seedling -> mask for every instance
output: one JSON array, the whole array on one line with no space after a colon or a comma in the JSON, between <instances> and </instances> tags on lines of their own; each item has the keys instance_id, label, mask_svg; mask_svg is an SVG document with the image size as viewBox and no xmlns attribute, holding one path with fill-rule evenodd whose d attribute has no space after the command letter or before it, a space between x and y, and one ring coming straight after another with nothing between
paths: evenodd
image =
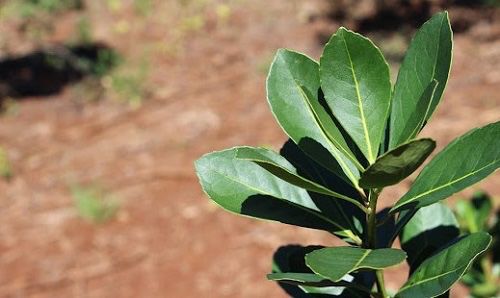
<instances>
[{"instance_id":1,"label":"seedling","mask_svg":"<svg viewBox=\"0 0 500 298\"><path fill-rule=\"evenodd\" d=\"M121 101L128 103L131 107L136 108L140 107L144 98L147 96L147 90L145 82L147 78L149 70L149 66L147 61L143 60L134 69L130 63L122 65L122 66L104 78L104 87L115 97Z\"/></svg>"},{"instance_id":2,"label":"seedling","mask_svg":"<svg viewBox=\"0 0 500 298\"><path fill-rule=\"evenodd\" d=\"M11 178L12 176L12 170L11 165L6 149L0 146L0 177L1 177L7 180Z\"/></svg>"},{"instance_id":3,"label":"seedling","mask_svg":"<svg viewBox=\"0 0 500 298\"><path fill-rule=\"evenodd\" d=\"M377 200L384 187L397 184L418 169L435 148L435 142L428 138L417 139L418 134L430 119L442 96L449 76L452 53L452 34L448 15L445 11L434 16L421 27L412 40L401 65L395 85L391 86L388 64L379 49L368 38L341 27L330 39L318 63L303 54L283 49L277 52L267 79L267 98L275 119L290 138L278 153L264 148L237 147L204 155L195 164L201 185L208 196L221 207L236 214L326 231L345 240L346 245L338 247L288 246L280 248L275 255L273 269L268 279L278 281L289 294L296 297L329 297L389 297L385 284L383 270L407 260L411 274L394 296L404 298L435 297L447 293L452 285L460 279L470 266L490 245L491 237L487 232L477 232L460 235L454 227L456 222L452 212L440 201L488 176L500 167L500 121L475 129L456 139L432 158L419 174L408 191L389 208L379 211ZM397 236L402 248L391 248Z\"/></svg>"},{"instance_id":4,"label":"seedling","mask_svg":"<svg viewBox=\"0 0 500 298\"><path fill-rule=\"evenodd\" d=\"M104 190L100 187L96 186L73 186L71 191L78 214L83 218L93 223L102 223L107 221L114 217L119 207L117 202Z\"/></svg>"}]
</instances>

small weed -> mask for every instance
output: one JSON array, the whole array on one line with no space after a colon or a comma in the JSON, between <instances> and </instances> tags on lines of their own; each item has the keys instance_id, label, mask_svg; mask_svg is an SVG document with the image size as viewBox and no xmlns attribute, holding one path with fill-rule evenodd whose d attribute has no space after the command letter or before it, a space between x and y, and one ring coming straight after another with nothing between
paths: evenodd
<instances>
[{"instance_id":1,"label":"small weed","mask_svg":"<svg viewBox=\"0 0 500 298\"><path fill-rule=\"evenodd\" d=\"M123 7L123 4L121 0L107 0L106 2L108 9L112 12L116 12L120 11Z\"/></svg>"},{"instance_id":2,"label":"small weed","mask_svg":"<svg viewBox=\"0 0 500 298\"><path fill-rule=\"evenodd\" d=\"M102 78L102 85L111 96L129 104L132 108L136 108L140 106L146 93L145 82L149 71L149 67L147 61L141 61L137 67L133 67L133 64L125 64L108 75Z\"/></svg>"},{"instance_id":3,"label":"small weed","mask_svg":"<svg viewBox=\"0 0 500 298\"><path fill-rule=\"evenodd\" d=\"M101 187L95 186L72 186L71 191L75 206L80 216L85 219L93 223L102 223L107 221L114 217L119 207L118 203L105 191Z\"/></svg>"},{"instance_id":4,"label":"small weed","mask_svg":"<svg viewBox=\"0 0 500 298\"><path fill-rule=\"evenodd\" d=\"M76 25L76 43L83 44L90 44L93 40L92 30L92 26L88 18L83 16L78 21Z\"/></svg>"},{"instance_id":5,"label":"small weed","mask_svg":"<svg viewBox=\"0 0 500 298\"><path fill-rule=\"evenodd\" d=\"M109 73L113 68L119 65L123 62L123 59L116 51L106 48L98 50L96 59L85 58L81 58L77 61L79 68L84 72L96 77L102 77Z\"/></svg>"},{"instance_id":6,"label":"small weed","mask_svg":"<svg viewBox=\"0 0 500 298\"><path fill-rule=\"evenodd\" d=\"M217 4L215 11L219 21L223 23L227 22L227 21L231 15L232 11L230 7L226 4L219 4L218 6Z\"/></svg>"},{"instance_id":7,"label":"small weed","mask_svg":"<svg viewBox=\"0 0 500 298\"><path fill-rule=\"evenodd\" d=\"M205 24L205 20L203 16L199 14L191 16L190 16L183 19L180 25L180 27L181 31L188 32L196 32L200 30L204 27Z\"/></svg>"},{"instance_id":8,"label":"small weed","mask_svg":"<svg viewBox=\"0 0 500 298\"><path fill-rule=\"evenodd\" d=\"M6 149L2 147L0 147L0 176L3 178L8 180L9 179L12 177L12 171L11 166Z\"/></svg>"},{"instance_id":9,"label":"small weed","mask_svg":"<svg viewBox=\"0 0 500 298\"><path fill-rule=\"evenodd\" d=\"M150 0L134 0L134 8L137 13L142 16L148 16L151 12L153 8L152 1Z\"/></svg>"},{"instance_id":10,"label":"small weed","mask_svg":"<svg viewBox=\"0 0 500 298\"><path fill-rule=\"evenodd\" d=\"M8 97L7 98L3 98L1 103L0 106L0 116L14 116L18 115L20 108L20 107L17 101L12 98Z\"/></svg>"},{"instance_id":11,"label":"small weed","mask_svg":"<svg viewBox=\"0 0 500 298\"><path fill-rule=\"evenodd\" d=\"M16 1L12 1L5 5L10 5L10 10L14 12L19 16L25 18L32 18L41 14L45 14L47 13L52 14L64 11L71 10L77 10L82 9L84 5L82 0L18 0Z\"/></svg>"}]
</instances>

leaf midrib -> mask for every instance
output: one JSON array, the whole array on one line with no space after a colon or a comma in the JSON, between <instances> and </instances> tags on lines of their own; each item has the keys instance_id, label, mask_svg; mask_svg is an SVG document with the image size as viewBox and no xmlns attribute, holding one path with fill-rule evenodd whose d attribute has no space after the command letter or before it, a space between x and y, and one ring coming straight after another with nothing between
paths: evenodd
<instances>
[{"instance_id":1,"label":"leaf midrib","mask_svg":"<svg viewBox=\"0 0 500 298\"><path fill-rule=\"evenodd\" d=\"M271 165L281 169L286 172L301 179L305 182L310 184L318 189L317 190L311 189L307 189L309 190L318 193L322 194L336 197L336 198L344 200L351 203L355 205L359 208L364 211L367 209L357 201L349 197L329 189L323 186L297 174L285 168L274 162L262 159L254 158L242 158L242 159L251 161L255 162L259 162ZM285 182L290 183L285 180Z\"/></svg>"},{"instance_id":2,"label":"leaf midrib","mask_svg":"<svg viewBox=\"0 0 500 298\"><path fill-rule=\"evenodd\" d=\"M452 270L424 279L408 285L404 287L403 287L398 291L401 292L411 288L419 285L439 278L456 272L467 267L470 264L467 264L467 266L462 266Z\"/></svg>"},{"instance_id":3,"label":"leaf midrib","mask_svg":"<svg viewBox=\"0 0 500 298\"><path fill-rule=\"evenodd\" d=\"M284 201L309 213L310 213L342 230L342 232L346 233L346 236L350 238L356 242L358 241L357 236L353 234L353 232L347 228L333 221L319 212L308 208L301 205L297 203L291 202L285 199L281 198L276 198L283 201ZM213 172L219 174L227 179L239 184L243 185L261 194L268 195L268 196L275 197L274 195L260 189L256 188L241 181L233 178L222 173L213 168L210 168Z\"/></svg>"},{"instance_id":4,"label":"leaf midrib","mask_svg":"<svg viewBox=\"0 0 500 298\"><path fill-rule=\"evenodd\" d=\"M353 267L353 268L357 268L362 262L371 252L372 251L371 249L367 249L366 252L364 252L360 259L358 261Z\"/></svg>"},{"instance_id":5,"label":"leaf midrib","mask_svg":"<svg viewBox=\"0 0 500 298\"><path fill-rule=\"evenodd\" d=\"M466 266L461 266L457 268L437 275L414 283L401 288L398 292L398 293L410 288L432 280L437 279L440 277L453 273L463 269L463 270L461 274L462 276L467 269L474 261L477 257L478 256L488 249L488 248L491 243L491 236L488 244L475 254L474 255L468 262ZM442 292L444 293L446 290Z\"/></svg>"},{"instance_id":6,"label":"leaf midrib","mask_svg":"<svg viewBox=\"0 0 500 298\"><path fill-rule=\"evenodd\" d=\"M350 227L353 232L357 230L356 229L351 221L340 204L337 200L333 200L334 203L338 208L340 212ZM307 161L312 169L325 185L327 184L327 182L325 178L317 169L317 168L308 161ZM307 172L303 167L302 168L303 170Z\"/></svg>"},{"instance_id":7,"label":"leaf midrib","mask_svg":"<svg viewBox=\"0 0 500 298\"><path fill-rule=\"evenodd\" d=\"M345 171L354 187L358 188L358 182L354 175L350 169L342 158L342 156L339 156L336 150L339 150L330 140L318 122L314 121L318 128L321 133L327 141L328 144L333 150L330 151L334 156L336 160L341 166L341 168ZM315 119L316 119L315 115L314 114L311 110L307 99L307 96L294 79L294 81L295 85L301 96L301 98L304 102L308 108L307 110L310 115Z\"/></svg>"},{"instance_id":8,"label":"leaf midrib","mask_svg":"<svg viewBox=\"0 0 500 298\"><path fill-rule=\"evenodd\" d=\"M350 67L352 74L355 86L356 93L358 102L358 107L360 114L363 130L365 138L367 145L368 155L368 159L371 164L374 160L368 129L366 123L366 119L364 114L363 105L360 92L359 84L355 72L353 63L349 49L347 45L347 42L343 33L341 35L347 54L349 61L351 67Z\"/></svg>"},{"instance_id":9,"label":"leaf midrib","mask_svg":"<svg viewBox=\"0 0 500 298\"><path fill-rule=\"evenodd\" d=\"M309 107L309 108L312 112L314 114L315 118L319 125L320 129L322 129L327 137L329 141L331 141L336 146L338 150L343 152L353 163L358 169L359 170L365 170L354 155L347 151L342 144L339 143L324 126L323 122L318 114L309 102L308 100L307 103Z\"/></svg>"},{"instance_id":10,"label":"leaf midrib","mask_svg":"<svg viewBox=\"0 0 500 298\"><path fill-rule=\"evenodd\" d=\"M395 205L393 209L395 209L405 205L419 199L420 198L429 194L440 190L444 188L459 182L464 179L468 178L468 177L477 173L494 164L500 161L500 159L497 159L492 162L476 170L456 179L450 181L438 187L429 190L411 198L403 202L399 206Z\"/></svg>"},{"instance_id":11,"label":"leaf midrib","mask_svg":"<svg viewBox=\"0 0 500 298\"><path fill-rule=\"evenodd\" d=\"M342 170L348 175L349 180L356 189L359 189L358 181L350 169L345 163L343 159L338 155L337 148L329 139L317 121L313 121L323 136L327 141L328 145L334 150L329 150L334 156L337 161L341 166ZM281 55L276 58L280 59L284 66L284 68L288 73L288 74L292 79L296 88L298 89L301 98L305 103L308 108L309 104L307 98L300 86L297 82L295 77L293 73L290 69L286 60L282 55ZM314 114L309 107L306 111L315 119L316 119ZM315 61L311 59L314 64L319 65ZM340 177L340 178L345 179L336 173L334 174ZM319 89L319 83L318 86Z\"/></svg>"}]
</instances>

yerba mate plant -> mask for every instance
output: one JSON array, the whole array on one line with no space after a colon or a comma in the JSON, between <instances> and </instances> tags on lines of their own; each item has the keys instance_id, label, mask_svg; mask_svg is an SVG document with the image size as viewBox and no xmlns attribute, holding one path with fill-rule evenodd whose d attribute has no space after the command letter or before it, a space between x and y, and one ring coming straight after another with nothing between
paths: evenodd
<instances>
[{"instance_id":1,"label":"yerba mate plant","mask_svg":"<svg viewBox=\"0 0 500 298\"><path fill-rule=\"evenodd\" d=\"M423 25L413 39L401 66L395 86L391 85L388 65L379 49L368 39L341 27L329 40L318 63L303 54L287 50L278 50L267 79L267 98L276 120L290 138L278 153L264 148L238 147L208 154L196 161L196 169L203 189L212 200L226 210L241 215L326 231L345 240L347 246L335 247L307 246L282 246L275 254L272 273L267 278L276 281L293 297L390 297L384 283L383 270L407 260L411 272L405 284L395 293L395 297L435 297L447 293L452 285L459 280L478 256L488 248L492 238L485 231L460 235L450 228L456 221L452 212L439 201L479 181L495 171L500 166L500 122L474 129L453 141L424 167L408 191L392 207L378 212L377 200L384 187L397 184L416 170L435 148L435 142L428 138L416 138L428 121L442 97L450 71L452 52L452 35L448 15L445 11L436 15ZM401 249L391 248L396 237L400 239Z\"/></svg>"}]
</instances>

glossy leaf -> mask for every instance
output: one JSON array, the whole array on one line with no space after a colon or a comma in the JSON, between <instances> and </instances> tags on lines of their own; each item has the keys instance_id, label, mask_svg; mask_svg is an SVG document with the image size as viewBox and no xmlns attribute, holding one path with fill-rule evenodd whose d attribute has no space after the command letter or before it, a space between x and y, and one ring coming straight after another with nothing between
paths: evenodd
<instances>
[{"instance_id":1,"label":"glossy leaf","mask_svg":"<svg viewBox=\"0 0 500 298\"><path fill-rule=\"evenodd\" d=\"M427 120L427 116L430 111L432 99L436 91L438 85L438 81L432 80L434 81L430 82L419 98L415 109L418 111L423 111L425 112L413 114L411 118L407 119L407 123L401 124L401 131L396 130L394 134L399 133L401 137L397 142L399 144L403 144L415 138L419 133L425 125ZM389 144L389 147L393 149L392 144ZM394 136L393 141L398 137Z\"/></svg>"},{"instance_id":2,"label":"glossy leaf","mask_svg":"<svg viewBox=\"0 0 500 298\"><path fill-rule=\"evenodd\" d=\"M266 275L268 279L298 286L308 293L325 294L330 294L336 296L353 289L366 293L366 295L370 295L371 289L352 281L355 279L353 275L345 275L341 281L337 282L333 282L325 278L313 273L273 273ZM345 288L351 288L346 291Z\"/></svg>"},{"instance_id":3,"label":"glossy leaf","mask_svg":"<svg viewBox=\"0 0 500 298\"><path fill-rule=\"evenodd\" d=\"M437 296L447 291L455 282L459 280L472 263L476 257L485 251L491 243L491 237L486 233L481 232L468 235L460 239L423 262L409 278L396 295L396 297L403 298L425 298Z\"/></svg>"},{"instance_id":4,"label":"glossy leaf","mask_svg":"<svg viewBox=\"0 0 500 298\"><path fill-rule=\"evenodd\" d=\"M321 90L318 92L318 96L313 96L308 90L303 87L301 88L308 99L308 103L316 118L329 140L356 166L358 170L364 169L359 160L361 160L351 149L359 150L357 147L353 148L348 142L346 138L350 140L350 138L340 125L336 121L328 106L324 101L324 95Z\"/></svg>"},{"instance_id":5,"label":"glossy leaf","mask_svg":"<svg viewBox=\"0 0 500 298\"><path fill-rule=\"evenodd\" d=\"M314 286L320 286L333 285L331 281L323 277L313 273L273 273L267 275L267 279L270 280L287 282L292 284L296 284Z\"/></svg>"},{"instance_id":6,"label":"glossy leaf","mask_svg":"<svg viewBox=\"0 0 500 298\"><path fill-rule=\"evenodd\" d=\"M500 126L500 121L481 128L475 129L464 135L456 139L430 161L424 168L413 184L409 191L396 203L391 212L399 211L405 209L417 208L429 205L446 198L454 193L459 191L483 179L500 167Z\"/></svg>"},{"instance_id":7,"label":"glossy leaf","mask_svg":"<svg viewBox=\"0 0 500 298\"><path fill-rule=\"evenodd\" d=\"M226 210L239 214L253 217L277 221L289 224L335 232L353 239L358 239L351 230L324 216L305 190L290 184L273 175L263 168L252 162L234 158L238 147L205 155L195 163L198 176L203 189L212 200Z\"/></svg>"},{"instance_id":8,"label":"glossy leaf","mask_svg":"<svg viewBox=\"0 0 500 298\"><path fill-rule=\"evenodd\" d=\"M313 103L318 101L317 95L320 87L319 78L319 66L315 61L302 54L286 50L279 50L276 55L271 67L267 81L267 98L274 116L282 128L290 137L304 152L338 176L357 186L359 171L349 158L344 155L347 146L340 145L345 144L345 140L340 139L341 135L332 130L327 133L324 126L327 120L322 114L320 107ZM333 138L337 142L332 142ZM340 148L344 148L341 153Z\"/></svg>"},{"instance_id":9,"label":"glossy leaf","mask_svg":"<svg viewBox=\"0 0 500 298\"><path fill-rule=\"evenodd\" d=\"M388 65L379 49L368 39L358 34L341 27L331 38L325 47L323 54L320 60L320 73L322 89L325 95L326 101L334 115L340 123L344 127L370 163L375 161L383 135L390 105L391 93L391 86Z\"/></svg>"},{"instance_id":10,"label":"glossy leaf","mask_svg":"<svg viewBox=\"0 0 500 298\"><path fill-rule=\"evenodd\" d=\"M367 249L355 247L332 247L316 250L306 255L306 264L314 272L335 282L339 281L347 274L362 269L371 269L375 270L390 267L401 263L406 257L406 253L401 250L389 248L379 249Z\"/></svg>"},{"instance_id":11,"label":"glossy leaf","mask_svg":"<svg viewBox=\"0 0 500 298\"><path fill-rule=\"evenodd\" d=\"M418 139L402 145L388 152L381 156L361 174L359 185L364 188L377 188L395 184L401 181L415 171L425 160L435 148L435 142L430 139Z\"/></svg>"},{"instance_id":12,"label":"glossy leaf","mask_svg":"<svg viewBox=\"0 0 500 298\"><path fill-rule=\"evenodd\" d=\"M317 183L325 186L351 198L355 198L359 202L361 202L359 194L353 186L345 182L337 176L327 170L307 155L292 141L288 140L280 150L280 154L283 156L296 168L299 175ZM309 195L323 214L329 218L334 219L339 226L345 227L346 230L351 230L357 235L362 235L366 219L366 214L349 202L342 200L332 199L328 196L313 192L309 192ZM343 240L357 245L361 245L361 239L357 242L352 243L352 238L345 238L344 235ZM342 237L343 236L337 233L335 234Z\"/></svg>"},{"instance_id":13,"label":"glossy leaf","mask_svg":"<svg viewBox=\"0 0 500 298\"><path fill-rule=\"evenodd\" d=\"M452 34L447 11L435 15L420 28L414 37L407 51L399 71L397 80L394 89L391 112L391 124L390 128L391 134L389 148L394 148L416 136L425 122L430 118L441 98L447 82L450 70L452 54Z\"/></svg>"},{"instance_id":14,"label":"glossy leaf","mask_svg":"<svg viewBox=\"0 0 500 298\"><path fill-rule=\"evenodd\" d=\"M408 255L408 264L409 262L411 273L427 258L440 248L457 237L459 233L458 223L451 209L441 203L436 203L419 209L403 229L400 235L400 239L401 245Z\"/></svg>"},{"instance_id":15,"label":"glossy leaf","mask_svg":"<svg viewBox=\"0 0 500 298\"><path fill-rule=\"evenodd\" d=\"M236 158L252 161L258 164L276 176L287 182L307 190L341 199L349 202L357 206L362 210L366 209L363 205L354 199L329 189L319 184L298 175L296 170L293 165L288 162L284 157L270 150L263 148L241 147L236 150Z\"/></svg>"},{"instance_id":16,"label":"glossy leaf","mask_svg":"<svg viewBox=\"0 0 500 298\"><path fill-rule=\"evenodd\" d=\"M277 281L284 291L292 297L301 298L310 298L314 297L323 298L329 297L346 298L351 298L355 297L364 298L369 296L358 289L346 288L343 285L358 286L364 289L369 289L373 283L366 283L364 276L356 275L348 275L343 278L342 285L328 280L315 274L306 266L304 258L306 254L315 250L322 248L321 246L309 246L289 245L280 247L275 253L273 257L273 273L268 275L268 279Z\"/></svg>"}]
</instances>

